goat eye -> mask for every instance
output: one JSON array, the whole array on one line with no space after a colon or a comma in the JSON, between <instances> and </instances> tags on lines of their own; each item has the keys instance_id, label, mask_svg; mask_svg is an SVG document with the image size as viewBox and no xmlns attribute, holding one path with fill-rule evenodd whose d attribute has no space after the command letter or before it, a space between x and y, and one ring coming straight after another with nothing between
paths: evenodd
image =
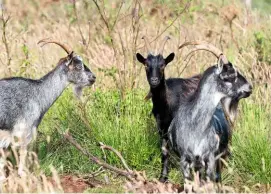
<instances>
[{"instance_id":1,"label":"goat eye","mask_svg":"<svg viewBox=\"0 0 271 194\"><path fill-rule=\"evenodd\" d=\"M161 66L160 69L161 72L163 72L165 68L165 66Z\"/></svg>"},{"instance_id":2,"label":"goat eye","mask_svg":"<svg viewBox=\"0 0 271 194\"><path fill-rule=\"evenodd\" d=\"M81 64L76 64L76 69L81 70L83 67Z\"/></svg>"},{"instance_id":3,"label":"goat eye","mask_svg":"<svg viewBox=\"0 0 271 194\"><path fill-rule=\"evenodd\" d=\"M234 79L235 79L236 75L235 74L231 74L230 73L229 78Z\"/></svg>"}]
</instances>

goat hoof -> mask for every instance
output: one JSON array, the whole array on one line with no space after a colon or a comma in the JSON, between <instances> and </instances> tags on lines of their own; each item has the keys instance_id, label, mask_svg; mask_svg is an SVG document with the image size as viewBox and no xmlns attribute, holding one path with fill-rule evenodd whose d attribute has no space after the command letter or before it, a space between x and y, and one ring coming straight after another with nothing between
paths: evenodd
<instances>
[{"instance_id":1,"label":"goat hoof","mask_svg":"<svg viewBox=\"0 0 271 194\"><path fill-rule=\"evenodd\" d=\"M163 177L162 175L159 179L159 181L162 183L164 183L168 182L168 177Z\"/></svg>"},{"instance_id":2,"label":"goat hoof","mask_svg":"<svg viewBox=\"0 0 271 194\"><path fill-rule=\"evenodd\" d=\"M220 173L216 173L215 178L215 182L217 183L221 182L221 174Z\"/></svg>"}]
</instances>

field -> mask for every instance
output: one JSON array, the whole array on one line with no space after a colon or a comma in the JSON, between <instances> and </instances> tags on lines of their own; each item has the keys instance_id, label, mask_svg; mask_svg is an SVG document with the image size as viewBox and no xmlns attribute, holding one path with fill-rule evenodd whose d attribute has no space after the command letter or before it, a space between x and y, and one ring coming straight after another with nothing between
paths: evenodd
<instances>
[{"instance_id":1,"label":"field","mask_svg":"<svg viewBox=\"0 0 271 194\"><path fill-rule=\"evenodd\" d=\"M223 184L232 188L237 192L270 192L271 174L271 116L270 94L271 72L271 21L270 16L271 4L267 1L253 1L251 9L242 2L233 0L195 0L191 1L181 0L132 0L128 1L116 0L112 1L80 0L7 0L2 2L0 58L0 78L16 76L38 79L53 69L61 58L67 55L56 45L48 45L41 47L37 43L40 39L49 38L66 44L82 57L87 65L95 74L97 79L93 87L85 89L80 101L73 95L72 87L68 87L47 113L38 129L37 139L31 144L31 148L37 155L41 169L48 178L52 176L52 165L59 176L89 176L98 170L99 166L92 163L62 136L62 132L68 131L83 147L113 166L122 167L117 156L99 148L98 141L111 146L120 152L131 169L145 172L149 179L158 178L160 171L160 160L159 137L154 119L151 114L152 102L143 100L149 89L143 65L136 61L135 53L147 54L142 36L149 36L153 50L157 48L166 35L171 38L166 45L164 56L175 51L176 57L166 69L166 77L188 77L200 73L217 61L210 53L202 51L196 53L187 61L183 60L191 48L178 49L179 45L188 40L203 40L211 43L220 48L253 85L253 93L249 98L242 100L234 127L231 145L232 155L227 161L227 167L223 172ZM95 177L102 187L84 188L87 192L123 192L124 179L109 171L104 171ZM184 183L178 165L173 164L169 181L180 184Z\"/></svg>"}]
</instances>

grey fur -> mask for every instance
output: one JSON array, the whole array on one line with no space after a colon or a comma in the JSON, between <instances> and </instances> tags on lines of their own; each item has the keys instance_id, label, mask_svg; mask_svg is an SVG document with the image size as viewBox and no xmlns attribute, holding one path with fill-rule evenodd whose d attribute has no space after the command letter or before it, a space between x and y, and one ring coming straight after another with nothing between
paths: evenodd
<instances>
[{"instance_id":1,"label":"grey fur","mask_svg":"<svg viewBox=\"0 0 271 194\"><path fill-rule=\"evenodd\" d=\"M56 68L40 79L36 80L18 77L8 78L0 80L0 147L3 148L8 147L11 142L18 146L22 147L26 147L31 140L44 115L62 93L69 83L73 83L76 88L82 88L86 86L91 86L95 81L95 75L84 64L80 56L71 53L67 57L60 60ZM14 142L14 137L18 138L18 142Z\"/></svg>"},{"instance_id":2,"label":"grey fur","mask_svg":"<svg viewBox=\"0 0 271 194\"><path fill-rule=\"evenodd\" d=\"M215 180L215 171L216 163L215 158L217 154L222 153L219 149L220 143L220 138L216 131L216 125L213 123L220 118L213 118L214 113L216 112L221 99L226 97L231 100L240 95L241 89L248 83L244 76L242 80L237 80L238 75L236 70L231 65L227 64L226 65L212 66L205 71L197 89L194 94L189 97L187 101L182 104L179 109L169 128L169 139L173 149L180 157L181 169L185 178L191 179L191 169L201 171L206 168L206 174L211 180ZM245 91L249 97L252 89L250 85L250 90Z\"/></svg>"}]
</instances>

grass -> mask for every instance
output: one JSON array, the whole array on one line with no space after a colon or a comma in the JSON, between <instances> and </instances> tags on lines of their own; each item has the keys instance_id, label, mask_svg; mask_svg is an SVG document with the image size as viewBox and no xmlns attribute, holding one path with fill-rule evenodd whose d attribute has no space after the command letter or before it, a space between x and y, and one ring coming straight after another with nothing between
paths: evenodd
<instances>
[{"instance_id":1,"label":"grass","mask_svg":"<svg viewBox=\"0 0 271 194\"><path fill-rule=\"evenodd\" d=\"M160 162L159 139L155 126L155 122L151 115L151 102L146 102L143 100L145 93L143 90L137 90L127 91L125 98L121 99L120 93L115 90L108 91L97 90L93 92L86 91L88 100L83 109L81 103L73 97L71 90L67 90L53 106L46 115L39 130L43 134L38 138L37 145L42 167L50 172L48 166L52 165L61 173L68 173L85 174L97 170L97 166L93 165L74 148L67 143L58 133L57 130L64 130L68 129L75 138L86 148L100 157L104 157L102 150L97 146L97 142L102 142L115 148L121 152L127 161L128 165L134 169L141 170L145 170L150 177L158 177L160 172ZM244 100L241 104L240 116L237 122L233 133L232 146L232 155L228 162L229 167L224 170L224 183L231 186L238 184L241 188L242 184L252 186L258 183L266 184L271 181L271 164L270 119L271 115L269 106L247 102ZM178 170L178 166L173 166L175 167L170 174L170 179L176 182L183 182ZM113 155L106 153L106 161L115 165L120 165L119 160ZM50 135L50 142L47 141L47 135Z\"/></svg>"},{"instance_id":2,"label":"grass","mask_svg":"<svg viewBox=\"0 0 271 194\"><path fill-rule=\"evenodd\" d=\"M28 152L26 159L26 164L24 168L24 175L19 177L17 167L18 163L17 163L19 155L17 149L10 149L3 151L1 148L1 159L0 174L1 178L0 185L0 193L27 193L60 192L64 192L57 172L52 166L50 169L52 176L47 178L40 167L38 159L36 153L32 152ZM14 160L13 164L9 161L12 157L17 160Z\"/></svg>"},{"instance_id":3,"label":"grass","mask_svg":"<svg viewBox=\"0 0 271 194\"><path fill-rule=\"evenodd\" d=\"M267 13L270 13L271 9L271 2L268 0L260 0L258 1L252 1L252 7L258 9L259 11L263 11Z\"/></svg>"},{"instance_id":4,"label":"grass","mask_svg":"<svg viewBox=\"0 0 271 194\"><path fill-rule=\"evenodd\" d=\"M143 91L137 90L127 93L125 99L121 99L118 91L105 91L97 90L89 96L89 101L82 109L82 104L73 99L73 94L68 90L51 109L46 116L39 129L45 138L38 143L40 155L44 166L48 166L48 163L52 163L56 168L63 172L74 172L73 168L79 173L87 173L96 169L88 163L87 159L82 160L79 153L71 146L66 143L58 133L57 130L69 130L78 141L93 153L103 157L103 152L97 146L99 142L112 146L121 152L131 167L135 169L143 169L147 167L157 168L157 162L159 158L159 138L154 124L154 120L151 116L151 102L145 103L143 99L144 95ZM107 162L114 164L119 164L118 159L107 152L106 157ZM50 142L45 141L50 134ZM83 121L85 118L86 122Z\"/></svg>"},{"instance_id":5,"label":"grass","mask_svg":"<svg viewBox=\"0 0 271 194\"><path fill-rule=\"evenodd\" d=\"M271 182L271 143L270 134L271 126L269 121L271 117L270 110L270 106L263 105L247 104L243 104L243 113L233 137L233 157L232 161L234 166L237 170L243 181L247 184L251 184L260 183L267 184Z\"/></svg>"}]
</instances>

